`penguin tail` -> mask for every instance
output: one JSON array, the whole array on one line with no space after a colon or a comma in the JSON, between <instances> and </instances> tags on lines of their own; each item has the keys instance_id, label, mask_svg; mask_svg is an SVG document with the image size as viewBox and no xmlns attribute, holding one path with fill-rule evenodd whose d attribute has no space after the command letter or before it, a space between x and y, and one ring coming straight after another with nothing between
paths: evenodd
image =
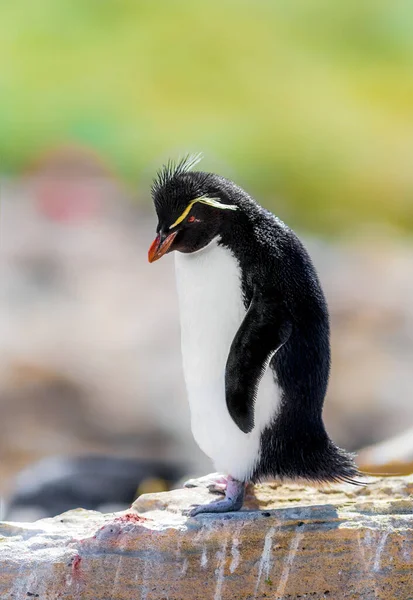
<instances>
[{"instance_id":1,"label":"penguin tail","mask_svg":"<svg viewBox=\"0 0 413 600\"><path fill-rule=\"evenodd\" d=\"M328 436L322 424L318 427L305 428L290 430L283 427L268 428L262 435L260 460L253 475L252 482L269 477L284 480L302 479L315 483L347 483L358 486L363 486L368 483L359 479L364 476L354 462L355 455L337 446Z\"/></svg>"},{"instance_id":2,"label":"penguin tail","mask_svg":"<svg viewBox=\"0 0 413 600\"><path fill-rule=\"evenodd\" d=\"M360 478L367 474L361 472L355 463L356 454L348 452L337 446L328 438L327 448L325 454L318 458L318 462L317 475L316 480L320 482L346 483L361 487L370 484Z\"/></svg>"},{"instance_id":3,"label":"penguin tail","mask_svg":"<svg viewBox=\"0 0 413 600\"><path fill-rule=\"evenodd\" d=\"M360 471L355 463L355 454L346 451L336 445L327 437L324 444L316 443L313 449L309 446L307 454L301 452L299 459L295 459L295 467L299 477L318 483L346 483L358 486L364 486L368 483L361 479L363 475Z\"/></svg>"}]
</instances>

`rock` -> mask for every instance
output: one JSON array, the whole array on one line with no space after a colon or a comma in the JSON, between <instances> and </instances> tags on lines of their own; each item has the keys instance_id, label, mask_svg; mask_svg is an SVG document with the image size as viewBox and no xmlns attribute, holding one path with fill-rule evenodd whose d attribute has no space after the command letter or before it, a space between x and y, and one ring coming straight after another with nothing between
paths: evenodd
<instances>
[{"instance_id":1,"label":"rock","mask_svg":"<svg viewBox=\"0 0 413 600\"><path fill-rule=\"evenodd\" d=\"M358 464L362 470L371 473L404 475L413 473L413 427L391 438L379 443L365 448L359 452L357 459Z\"/></svg>"},{"instance_id":2,"label":"rock","mask_svg":"<svg viewBox=\"0 0 413 600\"><path fill-rule=\"evenodd\" d=\"M245 507L241 512L224 515L204 515L189 519L185 514L191 504L209 501L214 497L204 488L183 489L141 496L127 513L105 514L78 509L31 524L7 523L0 524L0 597L21 600L29 598L76 600L167 600L201 600L294 599L302 598L339 600L344 599L389 600L410 598L413 588L413 522L412 507L413 477L402 478L370 479L368 486L354 487L343 484L321 489L298 485L263 484L249 490Z\"/></svg>"}]
</instances>

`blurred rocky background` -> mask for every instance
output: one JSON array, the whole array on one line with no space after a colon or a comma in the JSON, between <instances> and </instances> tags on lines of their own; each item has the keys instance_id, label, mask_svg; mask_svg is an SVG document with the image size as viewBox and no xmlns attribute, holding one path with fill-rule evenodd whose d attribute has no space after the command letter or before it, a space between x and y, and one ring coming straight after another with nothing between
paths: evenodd
<instances>
[{"instance_id":1,"label":"blurred rocky background","mask_svg":"<svg viewBox=\"0 0 413 600\"><path fill-rule=\"evenodd\" d=\"M146 253L157 226L149 195L151 177L164 160L191 151L204 151L202 167L233 178L300 233L314 258L331 309L333 368L324 417L334 440L354 451L394 436L390 450L368 455L364 464L413 461L413 435L403 433L413 425L413 168L413 6L405 1L333 4L323 1L237 3L230 1L156 3L106 0L41 0L0 3L0 279L0 356L0 493L8 500L17 489L17 496L50 495L50 485L66 490L96 475L96 486L106 490L99 469L107 472L107 503L128 502L140 491L173 486L185 472L203 472L211 467L192 440L181 369L178 316L172 257L149 266ZM134 486L123 488L114 475L122 473ZM113 498L108 489L128 489ZM89 457L101 456L99 467Z\"/></svg>"}]
</instances>

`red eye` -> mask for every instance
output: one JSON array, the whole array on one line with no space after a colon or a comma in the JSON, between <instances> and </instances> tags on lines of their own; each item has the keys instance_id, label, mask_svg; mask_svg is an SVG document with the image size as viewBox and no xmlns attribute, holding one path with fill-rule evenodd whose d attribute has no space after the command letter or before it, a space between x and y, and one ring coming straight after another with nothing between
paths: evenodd
<instances>
[{"instance_id":1,"label":"red eye","mask_svg":"<svg viewBox=\"0 0 413 600\"><path fill-rule=\"evenodd\" d=\"M188 219L189 224L190 223L193 223L195 221L195 217L194 216L190 216Z\"/></svg>"}]
</instances>

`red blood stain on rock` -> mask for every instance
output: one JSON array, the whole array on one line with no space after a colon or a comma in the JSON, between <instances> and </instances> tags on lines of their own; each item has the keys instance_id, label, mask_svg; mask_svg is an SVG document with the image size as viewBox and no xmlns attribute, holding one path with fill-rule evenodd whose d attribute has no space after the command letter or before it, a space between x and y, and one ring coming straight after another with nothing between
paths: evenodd
<instances>
[{"instance_id":1,"label":"red blood stain on rock","mask_svg":"<svg viewBox=\"0 0 413 600\"><path fill-rule=\"evenodd\" d=\"M135 513L127 513L117 518L113 521L119 523L130 523L139 524L148 521L148 519L140 516Z\"/></svg>"},{"instance_id":2,"label":"red blood stain on rock","mask_svg":"<svg viewBox=\"0 0 413 600\"><path fill-rule=\"evenodd\" d=\"M131 512L119 516L101 526L94 534L94 535L77 541L81 544L89 545L97 543L115 543L119 536L123 534L128 534L134 526L142 524L152 520L141 516L135 513ZM148 533L152 533L149 529Z\"/></svg>"},{"instance_id":3,"label":"red blood stain on rock","mask_svg":"<svg viewBox=\"0 0 413 600\"><path fill-rule=\"evenodd\" d=\"M81 560L82 560L80 556L78 555L76 555L73 560L72 563L72 572L74 575L78 575L80 571Z\"/></svg>"}]
</instances>

